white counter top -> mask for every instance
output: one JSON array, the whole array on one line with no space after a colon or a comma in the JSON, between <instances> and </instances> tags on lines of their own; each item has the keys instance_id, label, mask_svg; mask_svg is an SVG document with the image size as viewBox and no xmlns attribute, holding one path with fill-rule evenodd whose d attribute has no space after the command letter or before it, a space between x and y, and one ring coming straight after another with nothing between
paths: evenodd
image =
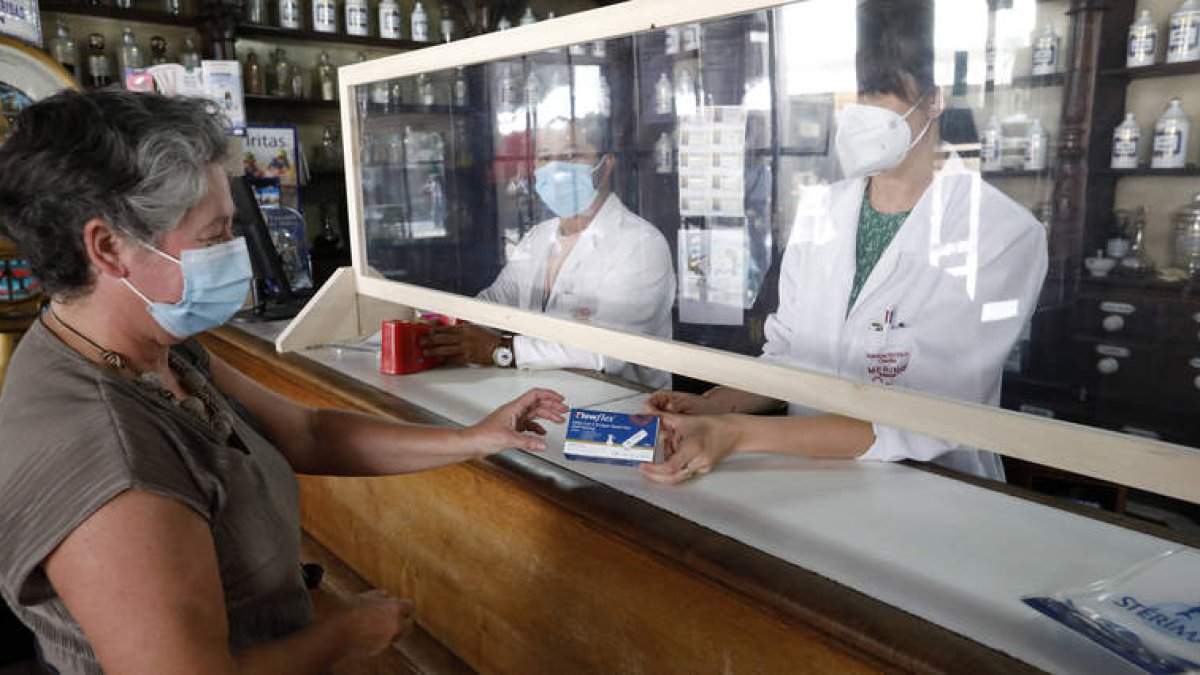
<instances>
[{"instance_id":1,"label":"white counter top","mask_svg":"<svg viewBox=\"0 0 1200 675\"><path fill-rule=\"evenodd\" d=\"M1023 605L1020 596L1082 585L1181 545L903 465L750 455L733 457L708 476L671 488L646 481L632 468L565 460L562 455L563 427L551 426L544 459L971 638L1050 672L1137 673L1138 669ZM376 354L317 347L302 355L460 424L469 425L534 385L562 392L570 405L628 412L638 411L646 395L589 377L561 371L527 371L486 368L439 369L402 377L380 374ZM239 328L270 341L282 326L237 324Z\"/></svg>"}]
</instances>

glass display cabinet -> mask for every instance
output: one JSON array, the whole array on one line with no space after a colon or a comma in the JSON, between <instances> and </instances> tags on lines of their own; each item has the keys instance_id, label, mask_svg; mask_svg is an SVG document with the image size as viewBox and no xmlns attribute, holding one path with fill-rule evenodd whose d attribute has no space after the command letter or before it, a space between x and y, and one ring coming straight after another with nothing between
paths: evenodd
<instances>
[{"instance_id":1,"label":"glass display cabinet","mask_svg":"<svg viewBox=\"0 0 1200 675\"><path fill-rule=\"evenodd\" d=\"M1114 175L1104 173L1122 107L1113 96L1123 64L1123 36L1141 3L1118 2L1102 9L1082 2L1019 0L938 0L932 40L932 90L918 94L938 98L939 170L962 176L978 191L996 190L1044 232L1048 269L1033 308L992 302L963 320L964 329L1011 331L1002 395L1010 411L935 389L863 383L860 378L760 359L772 315L780 308L781 264L790 245L814 234L798 225L827 208L829 190L845 178L836 148L840 113L858 97L856 3L840 1L635 2L343 68L338 71L354 266L340 270L276 342L280 352L373 333L382 319L409 317L415 308L440 312L590 354L675 374L677 388L699 381L727 385L1194 502L1200 501L1196 389L1149 410L1169 422L1159 434L1117 434L1091 401L1095 344L1079 345L1091 284L1085 264L1114 205ZM948 277L972 277L979 239L945 242L963 260L938 263L932 245L923 264L943 264ZM1181 315L1177 344L1181 354L1199 352L1189 315ZM1196 282L1162 282L1156 291L1186 305ZM590 238L563 226L582 210L593 217ZM1166 239L1157 226L1144 236L1151 249ZM1067 404L1048 410L1041 393ZM1200 71L1193 66L1176 66L1183 78ZM1116 354L1118 371L1131 365Z\"/></svg>"}]
</instances>

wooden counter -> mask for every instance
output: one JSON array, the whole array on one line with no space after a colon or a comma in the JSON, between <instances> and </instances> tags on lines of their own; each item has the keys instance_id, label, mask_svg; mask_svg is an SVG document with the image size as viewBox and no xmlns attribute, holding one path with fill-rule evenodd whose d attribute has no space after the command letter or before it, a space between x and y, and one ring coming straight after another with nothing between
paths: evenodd
<instances>
[{"instance_id":1,"label":"wooden counter","mask_svg":"<svg viewBox=\"0 0 1200 675\"><path fill-rule=\"evenodd\" d=\"M733 672L789 673L881 671L1011 673L1034 670L1022 662L841 585L530 455L510 453L412 476L373 479L301 478L303 527L368 581L415 600L420 625L470 666L482 672L518 673ZM312 405L353 409L415 422L440 423L438 417L296 355L277 355L268 343L227 327L204 338L210 350L276 391Z\"/></svg>"}]
</instances>

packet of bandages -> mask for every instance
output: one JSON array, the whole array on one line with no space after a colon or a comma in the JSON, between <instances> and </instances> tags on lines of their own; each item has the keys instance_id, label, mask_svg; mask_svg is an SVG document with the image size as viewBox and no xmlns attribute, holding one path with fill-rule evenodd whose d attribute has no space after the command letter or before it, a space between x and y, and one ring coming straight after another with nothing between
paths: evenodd
<instances>
[{"instance_id":1,"label":"packet of bandages","mask_svg":"<svg viewBox=\"0 0 1200 675\"><path fill-rule=\"evenodd\" d=\"M570 410L563 455L568 459L632 466L641 463L655 461L659 445L659 418L651 415L634 415L597 410L575 408Z\"/></svg>"}]
</instances>

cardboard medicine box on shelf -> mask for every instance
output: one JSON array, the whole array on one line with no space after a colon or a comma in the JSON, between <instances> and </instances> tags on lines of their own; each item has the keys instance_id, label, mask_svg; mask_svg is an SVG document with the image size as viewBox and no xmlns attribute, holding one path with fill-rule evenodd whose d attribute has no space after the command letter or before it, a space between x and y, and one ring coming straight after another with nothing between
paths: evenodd
<instances>
[{"instance_id":1,"label":"cardboard medicine box on shelf","mask_svg":"<svg viewBox=\"0 0 1200 675\"><path fill-rule=\"evenodd\" d=\"M567 459L633 466L640 463L657 461L660 449L659 418L651 415L635 415L597 410L575 408L570 410L563 454Z\"/></svg>"}]
</instances>

